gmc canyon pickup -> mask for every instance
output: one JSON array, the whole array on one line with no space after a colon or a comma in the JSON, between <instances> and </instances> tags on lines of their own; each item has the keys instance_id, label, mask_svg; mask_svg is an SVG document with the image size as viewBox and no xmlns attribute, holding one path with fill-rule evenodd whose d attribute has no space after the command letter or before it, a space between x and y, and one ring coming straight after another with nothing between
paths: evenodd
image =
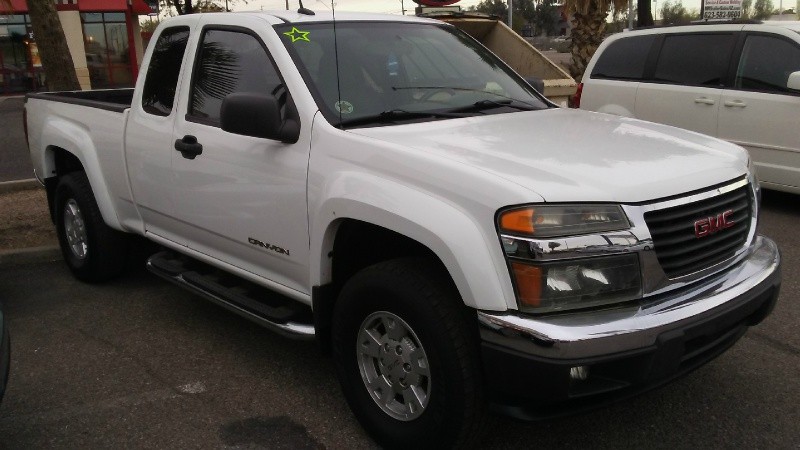
<instances>
[{"instance_id":1,"label":"gmc canyon pickup","mask_svg":"<svg viewBox=\"0 0 800 450\"><path fill-rule=\"evenodd\" d=\"M423 18L346 13L316 14L283 12L188 15L164 21L155 32L134 90L28 94L26 109L29 145L37 176L45 186L65 262L77 278L94 283L120 275L133 234L143 236L165 248L146 262L152 272L286 336L318 340L333 356L343 392L355 416L380 444L391 447L439 447L472 444L491 410L530 420L594 407L660 385L715 358L771 312L780 287L780 257L775 243L757 233L760 192L747 152L735 144L653 123L555 107L482 45L452 26Z\"/></svg>"}]
</instances>

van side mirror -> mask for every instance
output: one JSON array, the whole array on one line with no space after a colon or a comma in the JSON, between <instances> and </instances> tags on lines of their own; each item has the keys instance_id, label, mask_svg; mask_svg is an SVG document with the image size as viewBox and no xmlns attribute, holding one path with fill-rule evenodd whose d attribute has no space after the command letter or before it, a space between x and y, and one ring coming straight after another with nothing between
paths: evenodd
<instances>
[{"instance_id":1,"label":"van side mirror","mask_svg":"<svg viewBox=\"0 0 800 450\"><path fill-rule=\"evenodd\" d=\"M800 71L795 71L789 75L787 83L787 87L788 89L800 91Z\"/></svg>"},{"instance_id":2,"label":"van side mirror","mask_svg":"<svg viewBox=\"0 0 800 450\"><path fill-rule=\"evenodd\" d=\"M299 122L293 118L282 119L279 102L275 96L252 93L233 93L225 97L222 104L220 114L221 127L225 131L236 134L261 138L276 140L286 143L295 143L299 138L300 131Z\"/></svg>"}]
</instances>

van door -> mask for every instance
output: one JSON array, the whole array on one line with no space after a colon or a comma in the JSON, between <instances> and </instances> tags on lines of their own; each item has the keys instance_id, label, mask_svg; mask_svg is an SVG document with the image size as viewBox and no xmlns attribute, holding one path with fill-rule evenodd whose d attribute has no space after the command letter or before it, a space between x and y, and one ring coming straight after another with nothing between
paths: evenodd
<instances>
[{"instance_id":1,"label":"van door","mask_svg":"<svg viewBox=\"0 0 800 450\"><path fill-rule=\"evenodd\" d=\"M640 83L636 95L635 116L640 119L666 124L710 135L716 137L719 106L722 91L736 37L735 32L716 33L666 34L653 72L647 81Z\"/></svg>"},{"instance_id":2,"label":"van door","mask_svg":"<svg viewBox=\"0 0 800 450\"><path fill-rule=\"evenodd\" d=\"M790 38L774 34L748 33L743 45L732 88L723 91L719 127L719 137L743 146L748 149L758 168L758 177L765 186L784 190L788 187L800 190L800 99L800 91L787 89L788 74L800 70L800 43Z\"/></svg>"}]
</instances>

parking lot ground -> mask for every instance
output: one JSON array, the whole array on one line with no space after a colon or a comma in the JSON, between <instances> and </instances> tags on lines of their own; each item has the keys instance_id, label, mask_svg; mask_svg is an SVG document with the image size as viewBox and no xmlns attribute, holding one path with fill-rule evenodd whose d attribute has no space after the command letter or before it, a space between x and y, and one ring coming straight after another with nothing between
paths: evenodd
<instances>
[{"instance_id":1,"label":"parking lot ground","mask_svg":"<svg viewBox=\"0 0 800 450\"><path fill-rule=\"evenodd\" d=\"M319 448L375 448L350 413L337 385L330 357L320 355L315 343L289 341L148 274L140 265L120 280L100 285L87 285L74 280L61 262L0 267L0 300L4 303L12 338L12 370L6 398L0 408L0 447L17 448ZM564 419L528 423L496 418L482 448L757 448L786 449L800 447L800 338L796 332L799 321L800 235L795 232L800 214L796 196L767 192L760 230L778 241L784 256L784 283L780 300L772 316L753 329L727 353L686 377L638 397L595 411Z\"/></svg>"}]
</instances>

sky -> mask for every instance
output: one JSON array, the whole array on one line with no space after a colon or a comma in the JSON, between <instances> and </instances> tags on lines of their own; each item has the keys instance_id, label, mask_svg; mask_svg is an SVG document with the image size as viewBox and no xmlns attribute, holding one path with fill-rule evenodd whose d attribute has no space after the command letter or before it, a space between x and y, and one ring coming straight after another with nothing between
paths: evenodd
<instances>
[{"instance_id":1,"label":"sky","mask_svg":"<svg viewBox=\"0 0 800 450\"><path fill-rule=\"evenodd\" d=\"M383 13L392 14L401 14L401 0L334 0L337 10ZM238 0L230 9L243 11L252 10L283 10L286 6L286 0L247 0L247 4L243 0ZM305 7L314 10L329 10L331 6L331 0L303 0ZM680 2L689 10L695 9L699 11L701 0L671 0L675 2ZM402 0L402 4L406 9L408 14L412 14L416 5L413 0ZM480 0L462 0L456 4L463 9L478 4ZM800 0L782 0L783 9L792 8L800 4ZM663 0L656 0L653 4L654 15L663 4ZM289 0L289 8L295 11L298 7L298 0ZM772 0L775 8L779 7L781 0Z\"/></svg>"}]
</instances>

